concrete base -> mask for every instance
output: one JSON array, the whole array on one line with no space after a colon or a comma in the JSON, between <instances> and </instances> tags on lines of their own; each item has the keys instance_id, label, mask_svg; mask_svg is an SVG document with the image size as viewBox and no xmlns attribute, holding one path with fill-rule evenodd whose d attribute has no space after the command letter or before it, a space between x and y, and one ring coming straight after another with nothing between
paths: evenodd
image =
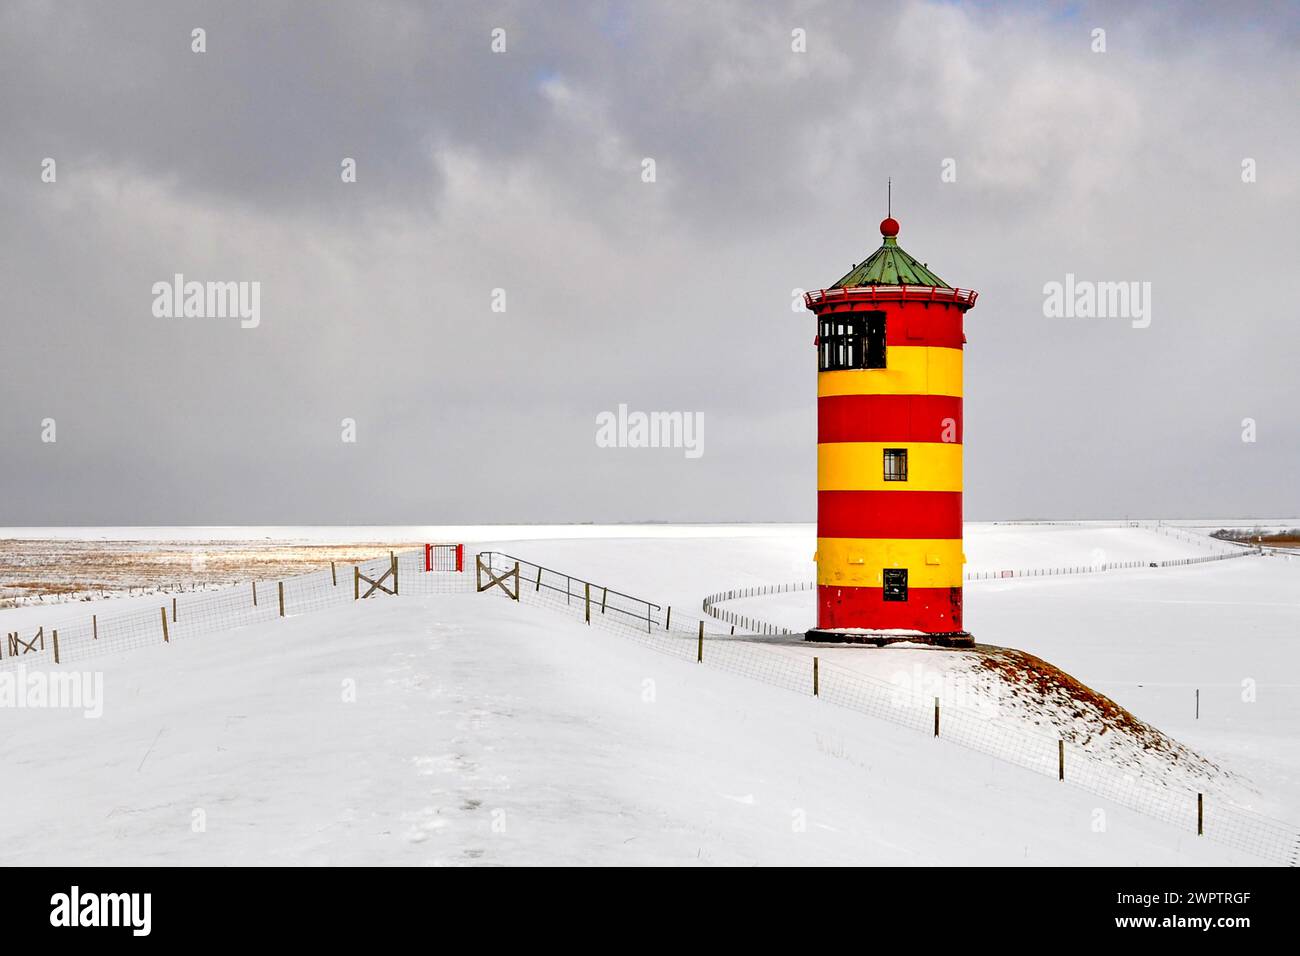
<instances>
[{"instance_id":1,"label":"concrete base","mask_svg":"<svg viewBox=\"0 0 1300 956\"><path fill-rule=\"evenodd\" d=\"M806 632L804 639L809 642L832 643L870 644L878 646L903 642L935 645L943 647L972 647L975 643L973 635L966 631L958 632L916 634L912 635L869 631L820 630L813 629Z\"/></svg>"}]
</instances>

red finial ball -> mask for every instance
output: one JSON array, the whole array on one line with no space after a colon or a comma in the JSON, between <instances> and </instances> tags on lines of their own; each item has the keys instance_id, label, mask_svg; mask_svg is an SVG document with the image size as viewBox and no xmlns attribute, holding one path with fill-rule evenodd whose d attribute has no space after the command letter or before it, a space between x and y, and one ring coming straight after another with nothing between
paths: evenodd
<instances>
[{"instance_id":1,"label":"red finial ball","mask_svg":"<svg viewBox=\"0 0 1300 956\"><path fill-rule=\"evenodd\" d=\"M891 217L883 220L880 224L880 230L882 237L889 238L896 237L900 228L898 221Z\"/></svg>"}]
</instances>

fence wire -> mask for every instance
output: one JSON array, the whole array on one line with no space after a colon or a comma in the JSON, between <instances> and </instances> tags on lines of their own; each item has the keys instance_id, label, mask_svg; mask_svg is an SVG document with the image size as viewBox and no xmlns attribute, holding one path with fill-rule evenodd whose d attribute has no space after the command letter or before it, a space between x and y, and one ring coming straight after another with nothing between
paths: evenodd
<instances>
[{"instance_id":1,"label":"fence wire","mask_svg":"<svg viewBox=\"0 0 1300 956\"><path fill-rule=\"evenodd\" d=\"M391 568L389 555L275 581L256 581L216 590L160 596L156 607L117 612L88 614L76 623L61 622L57 628L41 626L34 650L25 649L39 631L31 628L18 632L16 643L6 633L4 645L0 646L0 670L55 663L56 633L59 664L74 664L103 655L205 635L232 634L246 627L347 605L371 588L363 579L358 589L354 568L367 578L378 579ZM454 571L425 571L425 553L421 550L396 554L398 595L464 592L473 590L472 576ZM391 576L384 587L393 588Z\"/></svg>"},{"instance_id":2,"label":"fence wire","mask_svg":"<svg viewBox=\"0 0 1300 956\"><path fill-rule=\"evenodd\" d=\"M1107 571L1153 567L1179 567L1250 556L1258 552L1243 550L1188 558L1153 561L1134 560L1087 565L971 572L965 574L964 581L972 581L1101 573ZM815 581L802 581L729 590L708 595L703 601L703 611L710 617L747 630L755 634L770 636L792 635L799 632L718 606L725 602L752 597L815 590Z\"/></svg>"}]
</instances>

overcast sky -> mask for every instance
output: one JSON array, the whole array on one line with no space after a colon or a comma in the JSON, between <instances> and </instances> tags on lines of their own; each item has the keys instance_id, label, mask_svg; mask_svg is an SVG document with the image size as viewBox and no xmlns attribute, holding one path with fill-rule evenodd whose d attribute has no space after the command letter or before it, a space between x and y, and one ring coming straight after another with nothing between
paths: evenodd
<instances>
[{"instance_id":1,"label":"overcast sky","mask_svg":"<svg viewBox=\"0 0 1300 956\"><path fill-rule=\"evenodd\" d=\"M1290 4L742 3L184 3L5 3L0 9L1 524L214 524L813 520L816 482L814 318L791 308L792 290L827 286L877 247L889 175L902 246L952 284L981 292L967 319L965 489L967 518L1277 515L1300 513L1300 299L1295 291L1300 232L1300 8ZM1150 327L1121 318L1046 318L1043 289L1071 273L1084 280L1151 282ZM179 273L191 280L260 282L260 320L155 317L153 285ZM703 414L703 451L597 447L596 417L618 408ZM206 30L206 53L192 52L193 29ZM356 183L341 180L345 157L356 159ZM342 441L342 419L356 420L356 442ZM506 311L492 311L493 289L506 290ZM504 29L506 52L492 52L493 29Z\"/></svg>"}]
</instances>

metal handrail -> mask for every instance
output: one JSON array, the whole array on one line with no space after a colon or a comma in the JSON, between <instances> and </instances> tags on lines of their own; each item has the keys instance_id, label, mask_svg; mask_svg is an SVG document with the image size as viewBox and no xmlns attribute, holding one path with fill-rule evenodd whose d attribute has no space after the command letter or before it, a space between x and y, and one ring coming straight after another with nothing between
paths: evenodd
<instances>
[{"instance_id":1,"label":"metal handrail","mask_svg":"<svg viewBox=\"0 0 1300 956\"><path fill-rule=\"evenodd\" d=\"M832 299L861 299L945 301L949 300L969 306L974 306L979 293L969 289L901 285L893 286L870 285L854 287L814 290L805 293L804 300L807 307Z\"/></svg>"},{"instance_id":2,"label":"metal handrail","mask_svg":"<svg viewBox=\"0 0 1300 956\"><path fill-rule=\"evenodd\" d=\"M526 583L532 583L537 591L544 588L549 591L562 592L568 597L582 598L581 587L576 594L573 590L573 584L589 586L593 594L600 591L602 614L607 610L644 622L651 628L658 620L651 612L663 609L660 605L614 589L502 552L484 551L480 556L486 556L489 566L496 570L492 558L499 555L506 563L516 563L522 568L527 567L537 570L536 579L521 583L521 588ZM608 602L609 595L645 606L644 616ZM558 578L564 578L567 586L562 589L542 579L543 572Z\"/></svg>"}]
</instances>

